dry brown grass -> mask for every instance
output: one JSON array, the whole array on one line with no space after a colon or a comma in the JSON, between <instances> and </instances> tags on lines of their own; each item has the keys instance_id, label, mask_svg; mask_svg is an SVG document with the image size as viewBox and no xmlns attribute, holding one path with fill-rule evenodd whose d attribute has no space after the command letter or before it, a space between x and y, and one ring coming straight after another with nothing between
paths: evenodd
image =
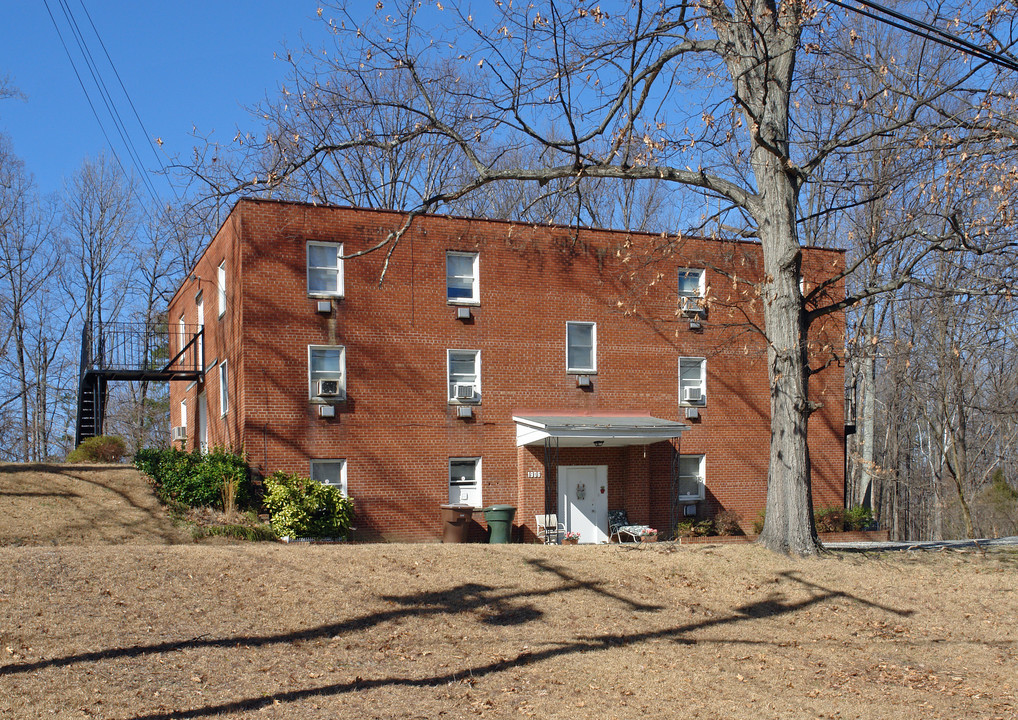
<instances>
[{"instance_id":1,"label":"dry brown grass","mask_svg":"<svg viewBox=\"0 0 1018 720\"><path fill-rule=\"evenodd\" d=\"M631 547L595 547L392 545L287 546L283 545L0 547L0 718L523 718L1014 718L1018 638L1018 557L1014 553L841 555L795 562L751 546L676 546L662 543Z\"/></svg>"},{"instance_id":2,"label":"dry brown grass","mask_svg":"<svg viewBox=\"0 0 1018 720\"><path fill-rule=\"evenodd\" d=\"M139 472L132 467L123 465L68 464L0 464L0 545L84 545L133 543L162 544L191 542L189 532L175 526Z\"/></svg>"}]
</instances>

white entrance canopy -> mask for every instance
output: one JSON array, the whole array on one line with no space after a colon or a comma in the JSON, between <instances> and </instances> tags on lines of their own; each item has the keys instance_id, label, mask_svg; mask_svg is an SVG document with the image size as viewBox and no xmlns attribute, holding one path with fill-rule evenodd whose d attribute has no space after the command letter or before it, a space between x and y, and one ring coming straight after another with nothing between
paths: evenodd
<instances>
[{"instance_id":1,"label":"white entrance canopy","mask_svg":"<svg viewBox=\"0 0 1018 720\"><path fill-rule=\"evenodd\" d=\"M513 416L517 431L517 446L541 444L548 438L556 438L558 447L614 447L636 445L646 445L678 437L690 426L678 422L647 416L555 416L542 415L538 416Z\"/></svg>"}]
</instances>

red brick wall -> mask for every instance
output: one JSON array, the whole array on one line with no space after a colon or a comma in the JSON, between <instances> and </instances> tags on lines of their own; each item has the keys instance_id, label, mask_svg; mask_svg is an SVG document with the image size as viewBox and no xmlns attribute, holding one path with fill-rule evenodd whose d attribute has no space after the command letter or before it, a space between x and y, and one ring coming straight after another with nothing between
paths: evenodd
<instances>
[{"instance_id":1,"label":"red brick wall","mask_svg":"<svg viewBox=\"0 0 1018 720\"><path fill-rule=\"evenodd\" d=\"M517 504L524 538L533 538L533 515L544 511L543 447L516 449L513 414L644 414L691 424L681 440L681 453L706 453L707 495L701 515L731 508L742 516L747 529L765 503L769 429L769 400L765 343L746 323L762 323L760 304L749 283L759 278L762 261L758 244L591 231L443 217L419 218L391 254L384 282L379 283L387 249L345 261L345 296L328 316L316 312L316 300L306 295L305 241L343 241L346 255L370 248L403 220L397 213L242 200L195 268L200 279L186 284L171 303L170 318L192 311L196 286L206 291L206 358L228 356L233 389L227 423L219 422L217 374L207 375L211 443L241 445L258 469L309 472L309 458L346 458L349 491L357 506L359 531L363 537L427 540L440 536L438 505L447 501L448 457L483 457L483 501ZM609 507L626 507L632 520L667 530L670 520L671 446L662 442L648 447L561 449L560 464L608 465ZM841 504L843 491L843 370L834 362L812 379L812 397L829 402L813 416L809 430L816 505ZM307 398L307 345L336 344L346 347L347 400L338 404L336 419L320 419ZM471 420L458 419L446 396L446 349L481 350L482 401ZM446 303L445 251L479 251L480 301L468 323L456 319L455 308ZM597 322L597 371L590 390L580 389L565 367L566 321ZM701 333L676 314L678 267L705 267L713 304ZM687 421L678 403L678 357L707 357L707 404L696 421ZM815 334L818 364L844 345L842 316L833 316ZM841 253L807 249L804 264L806 278L826 277L843 266ZM215 268L227 256L231 303L225 320L216 319ZM173 414L184 387L173 387ZM189 406L189 429L196 427L195 411ZM199 387L186 391L191 405Z\"/></svg>"}]
</instances>

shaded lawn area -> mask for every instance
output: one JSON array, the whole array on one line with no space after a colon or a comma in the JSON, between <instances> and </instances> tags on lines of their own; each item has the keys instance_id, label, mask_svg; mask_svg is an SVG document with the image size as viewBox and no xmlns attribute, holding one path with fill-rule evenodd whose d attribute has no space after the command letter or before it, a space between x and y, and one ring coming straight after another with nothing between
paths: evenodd
<instances>
[{"instance_id":1,"label":"shaded lawn area","mask_svg":"<svg viewBox=\"0 0 1018 720\"><path fill-rule=\"evenodd\" d=\"M753 546L678 547L663 543L628 548L460 545L282 546L278 545L43 547L0 548L0 717L197 718L385 718L488 717L607 718L670 717L1015 718L1018 657L1018 556L1012 553L844 555L809 561L790 561Z\"/></svg>"},{"instance_id":2,"label":"shaded lawn area","mask_svg":"<svg viewBox=\"0 0 1018 720\"><path fill-rule=\"evenodd\" d=\"M44 463L2 463L0 467L0 545L32 545L169 544L193 542L189 531L177 526L155 496L145 477L131 465L116 465Z\"/></svg>"}]
</instances>

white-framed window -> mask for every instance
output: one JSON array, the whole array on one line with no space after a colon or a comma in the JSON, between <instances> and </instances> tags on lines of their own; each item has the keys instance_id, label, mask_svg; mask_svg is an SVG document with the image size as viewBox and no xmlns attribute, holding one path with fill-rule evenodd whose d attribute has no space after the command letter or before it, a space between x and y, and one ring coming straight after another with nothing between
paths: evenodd
<instances>
[{"instance_id":1,"label":"white-framed window","mask_svg":"<svg viewBox=\"0 0 1018 720\"><path fill-rule=\"evenodd\" d=\"M479 350L457 350L449 349L447 353L447 370L448 402L453 403L479 403L481 399L481 355Z\"/></svg>"},{"instance_id":2,"label":"white-framed window","mask_svg":"<svg viewBox=\"0 0 1018 720\"><path fill-rule=\"evenodd\" d=\"M449 504L466 504L479 508L482 504L482 490L481 457L455 457L449 459Z\"/></svg>"},{"instance_id":3,"label":"white-framed window","mask_svg":"<svg viewBox=\"0 0 1018 720\"><path fill-rule=\"evenodd\" d=\"M217 269L217 289L218 311L219 318L225 315L227 298L226 293L226 261L224 259Z\"/></svg>"},{"instance_id":4,"label":"white-framed window","mask_svg":"<svg viewBox=\"0 0 1018 720\"><path fill-rule=\"evenodd\" d=\"M180 402L179 411L180 409L180 426L184 427L186 428L188 424L187 419L187 404L186 400Z\"/></svg>"},{"instance_id":5,"label":"white-framed window","mask_svg":"<svg viewBox=\"0 0 1018 720\"><path fill-rule=\"evenodd\" d=\"M345 346L330 346L308 345L308 377L309 399L321 402L345 399L346 395L345 370Z\"/></svg>"},{"instance_id":6,"label":"white-framed window","mask_svg":"<svg viewBox=\"0 0 1018 720\"><path fill-rule=\"evenodd\" d=\"M201 372L205 372L204 343L204 332L205 324L203 296L202 292L198 292L195 299L197 318L198 329L200 333L197 345L197 363Z\"/></svg>"},{"instance_id":7,"label":"white-framed window","mask_svg":"<svg viewBox=\"0 0 1018 720\"><path fill-rule=\"evenodd\" d=\"M566 355L567 373L593 374L597 372L596 357L596 323L590 322L567 322Z\"/></svg>"},{"instance_id":8,"label":"white-framed window","mask_svg":"<svg viewBox=\"0 0 1018 720\"><path fill-rule=\"evenodd\" d=\"M322 484L339 488L343 494L347 496L347 471L345 459L311 459L310 464L310 478Z\"/></svg>"},{"instance_id":9,"label":"white-framed window","mask_svg":"<svg viewBox=\"0 0 1018 720\"><path fill-rule=\"evenodd\" d=\"M226 359L219 364L219 393L221 417L225 417L228 413L229 401L228 369Z\"/></svg>"},{"instance_id":10,"label":"white-framed window","mask_svg":"<svg viewBox=\"0 0 1018 720\"><path fill-rule=\"evenodd\" d=\"M475 252L467 252L447 251L446 256L447 291L447 302L457 304L479 304L479 254Z\"/></svg>"},{"instance_id":11,"label":"white-framed window","mask_svg":"<svg viewBox=\"0 0 1018 720\"><path fill-rule=\"evenodd\" d=\"M703 269L687 268L679 268L678 273L678 286L679 308L683 315L689 317L702 315L706 312L703 299L705 295L705 286L704 273Z\"/></svg>"},{"instance_id":12,"label":"white-framed window","mask_svg":"<svg viewBox=\"0 0 1018 720\"><path fill-rule=\"evenodd\" d=\"M181 313L178 320L178 338L179 342L178 347L178 352L183 350L188 340L186 332L186 325L184 313Z\"/></svg>"},{"instance_id":13,"label":"white-framed window","mask_svg":"<svg viewBox=\"0 0 1018 720\"><path fill-rule=\"evenodd\" d=\"M688 268L680 268L678 271L678 294L683 297L702 298L705 293L705 281L703 269Z\"/></svg>"},{"instance_id":14,"label":"white-framed window","mask_svg":"<svg viewBox=\"0 0 1018 720\"><path fill-rule=\"evenodd\" d=\"M679 501L702 500L705 496L705 455L680 455L678 466L678 497Z\"/></svg>"},{"instance_id":15,"label":"white-framed window","mask_svg":"<svg viewBox=\"0 0 1018 720\"><path fill-rule=\"evenodd\" d=\"M342 254L344 246L340 243L333 243L309 241L307 245L307 284L309 296L330 297L336 296L342 297L344 293L343 264Z\"/></svg>"},{"instance_id":16,"label":"white-framed window","mask_svg":"<svg viewBox=\"0 0 1018 720\"><path fill-rule=\"evenodd\" d=\"M706 362L705 358L680 357L679 362L679 405L703 406L706 402Z\"/></svg>"}]
</instances>

